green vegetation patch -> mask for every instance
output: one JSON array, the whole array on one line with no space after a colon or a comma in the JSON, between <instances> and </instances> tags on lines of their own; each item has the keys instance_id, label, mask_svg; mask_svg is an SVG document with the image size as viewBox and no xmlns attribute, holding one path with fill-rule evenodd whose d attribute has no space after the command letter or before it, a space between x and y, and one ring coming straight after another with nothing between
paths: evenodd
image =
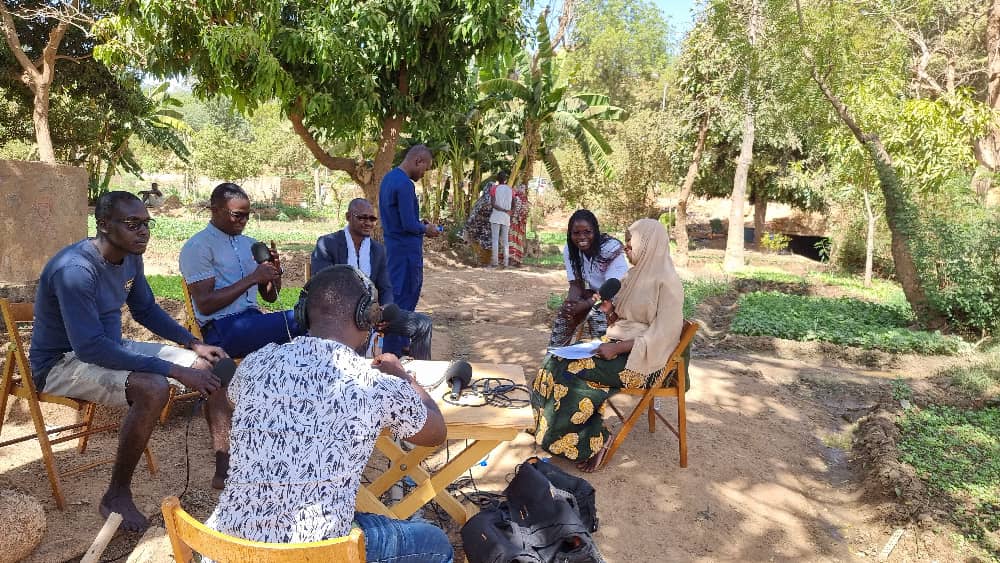
<instances>
[{"instance_id":1,"label":"green vegetation patch","mask_svg":"<svg viewBox=\"0 0 1000 563\"><path fill-rule=\"evenodd\" d=\"M899 421L903 436L899 444L902 460L914 467L920 477L930 489L950 495L958 506L953 515L964 534L995 554L1000 554L1000 536L996 535L1000 528L1000 408L989 408L978 410L966 410L945 406L935 406L908 411Z\"/></svg>"},{"instance_id":2,"label":"green vegetation patch","mask_svg":"<svg viewBox=\"0 0 1000 563\"><path fill-rule=\"evenodd\" d=\"M684 299L683 314L685 318L690 318L694 315L697 305L706 299L723 295L730 291L730 284L724 280L719 280L707 278L682 281L684 288Z\"/></svg>"},{"instance_id":3,"label":"green vegetation patch","mask_svg":"<svg viewBox=\"0 0 1000 563\"><path fill-rule=\"evenodd\" d=\"M183 302L182 277L178 275L148 275L147 279L153 291L154 296ZM262 310L269 311L278 311L290 309L294 306L298 299L301 288L293 287L283 287L276 302L270 303L264 301L258 296L258 303Z\"/></svg>"},{"instance_id":4,"label":"green vegetation patch","mask_svg":"<svg viewBox=\"0 0 1000 563\"><path fill-rule=\"evenodd\" d=\"M968 366L954 366L944 371L943 375L949 376L953 384L970 396L975 397L988 398L1000 396L1000 351L995 351L986 355L980 360Z\"/></svg>"},{"instance_id":5,"label":"green vegetation patch","mask_svg":"<svg viewBox=\"0 0 1000 563\"><path fill-rule=\"evenodd\" d=\"M965 350L968 345L958 338L934 332L913 331L905 328L911 319L911 311L894 305L874 303L848 298L827 298L790 295L777 292L752 292L741 297L738 311L731 325L732 333L755 336L769 336L800 341L825 341L837 344L896 352L914 352L924 354L955 354Z\"/></svg>"},{"instance_id":6,"label":"green vegetation patch","mask_svg":"<svg viewBox=\"0 0 1000 563\"><path fill-rule=\"evenodd\" d=\"M296 224L296 228L292 229L278 221L261 221L251 219L244 233L248 236L266 242L273 240L277 243L304 243L314 245L318 237L340 228L336 222L313 221ZM155 226L151 232L152 240L151 244L155 246L158 241L185 241L208 225L208 217L192 219L178 218L154 214ZM88 236L96 236L96 223L91 215L88 219Z\"/></svg>"}]
</instances>

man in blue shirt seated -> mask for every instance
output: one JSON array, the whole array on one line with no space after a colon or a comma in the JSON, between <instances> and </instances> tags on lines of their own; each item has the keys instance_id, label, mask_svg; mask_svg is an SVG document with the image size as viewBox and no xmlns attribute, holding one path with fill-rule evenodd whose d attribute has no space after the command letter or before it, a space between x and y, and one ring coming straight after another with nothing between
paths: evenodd
<instances>
[{"instance_id":1,"label":"man in blue shirt seated","mask_svg":"<svg viewBox=\"0 0 1000 563\"><path fill-rule=\"evenodd\" d=\"M402 310L414 311L421 292L423 279L423 236L435 237L439 235L436 225L421 223L414 182L420 180L433 163L432 153L425 145L420 144L410 148L401 164L386 174L381 181L378 205L383 227L389 274L394 294L394 301ZM386 335L383 351L399 355L408 342L404 335Z\"/></svg>"},{"instance_id":2,"label":"man in blue shirt seated","mask_svg":"<svg viewBox=\"0 0 1000 563\"><path fill-rule=\"evenodd\" d=\"M153 223L143 203L132 193L115 191L100 196L95 209L98 237L77 242L58 252L42 270L36 297L30 359L34 382L38 391L129 409L121 425L119 444L109 487L100 501L99 512L106 517L113 511L122 515L125 529L140 531L148 527L148 519L137 510L132 498L131 485L133 473L168 397L169 385L184 386L208 395L207 418L217 461L213 487L222 488L228 469L232 410L218 378L209 371L214 363L225 356L224 350L198 341L157 305L144 274L143 256L148 244ZM122 340L121 308L126 303L133 318L155 334L187 348Z\"/></svg>"},{"instance_id":3,"label":"man in blue shirt seated","mask_svg":"<svg viewBox=\"0 0 1000 563\"><path fill-rule=\"evenodd\" d=\"M276 302L281 286L280 259L272 244L267 260L257 264L252 249L256 239L242 235L250 215L250 201L245 191L234 183L222 183L214 189L210 199L211 219L209 224L185 243L180 252L179 266L193 302L195 314L206 342L222 347L230 356L240 358L270 343L285 343L304 333L296 324L291 310L265 314L258 309L257 298L258 292L266 302Z\"/></svg>"},{"instance_id":4,"label":"man in blue shirt seated","mask_svg":"<svg viewBox=\"0 0 1000 563\"><path fill-rule=\"evenodd\" d=\"M314 275L323 269L336 264L354 265L373 281L379 296L379 304L384 307L394 302L393 288L388 273L385 247L370 237L377 222L373 207L366 199L358 198L351 201L346 215L347 223L345 229L320 237L312 254L311 270ZM375 328L388 334L401 335L410 339L409 353L414 359L431 360L432 320L426 315L401 309L398 317L392 322L381 323Z\"/></svg>"}]
</instances>

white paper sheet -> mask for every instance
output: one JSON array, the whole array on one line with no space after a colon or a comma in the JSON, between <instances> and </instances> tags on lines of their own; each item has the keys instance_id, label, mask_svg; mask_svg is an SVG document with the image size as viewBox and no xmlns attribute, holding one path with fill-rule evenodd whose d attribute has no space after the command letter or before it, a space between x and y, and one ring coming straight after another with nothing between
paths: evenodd
<instances>
[{"instance_id":1,"label":"white paper sheet","mask_svg":"<svg viewBox=\"0 0 1000 563\"><path fill-rule=\"evenodd\" d=\"M548 348L548 351L553 355L566 359L574 360L592 357L602 342L597 341L591 342L583 342L569 346Z\"/></svg>"}]
</instances>

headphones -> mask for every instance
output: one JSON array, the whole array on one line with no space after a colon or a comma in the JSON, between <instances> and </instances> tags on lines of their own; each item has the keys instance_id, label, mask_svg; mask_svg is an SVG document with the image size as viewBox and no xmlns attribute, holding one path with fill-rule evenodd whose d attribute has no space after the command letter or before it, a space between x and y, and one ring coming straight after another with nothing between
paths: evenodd
<instances>
[{"instance_id":1,"label":"headphones","mask_svg":"<svg viewBox=\"0 0 1000 563\"><path fill-rule=\"evenodd\" d=\"M293 309L294 318L301 330L308 331L309 327L308 308L308 294L312 281L325 272L340 270L350 270L365 289L356 306L354 320L355 326L360 330L368 332L372 329L373 310L378 307L378 292L374 285L366 275L356 267L349 265L339 264L325 268L313 276L304 286L301 290L299 298Z\"/></svg>"}]
</instances>

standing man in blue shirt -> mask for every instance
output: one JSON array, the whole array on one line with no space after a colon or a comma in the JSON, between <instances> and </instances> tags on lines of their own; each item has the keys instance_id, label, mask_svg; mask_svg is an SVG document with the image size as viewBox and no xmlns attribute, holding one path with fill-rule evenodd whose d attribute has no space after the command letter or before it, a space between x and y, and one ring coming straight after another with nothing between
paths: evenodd
<instances>
[{"instance_id":1,"label":"standing man in blue shirt","mask_svg":"<svg viewBox=\"0 0 1000 563\"><path fill-rule=\"evenodd\" d=\"M51 394L129 409L120 428L119 443L109 486L99 504L99 512L105 517L115 511L123 517L123 528L139 532L148 528L148 520L134 505L131 488L132 475L169 396L169 385L182 385L208 395L206 415L216 457L216 470L212 485L221 490L228 470L232 409L224 390L219 393L220 381L209 369L226 354L220 348L200 342L158 306L145 277L142 256L147 247L153 222L141 200L129 192L113 191L100 196L95 207L97 238L82 240L61 250L47 263L40 276L35 303L30 359L36 389ZM187 348L131 341L122 339L121 307L127 303L133 319L157 335Z\"/></svg>"},{"instance_id":2,"label":"standing man in blue shirt","mask_svg":"<svg viewBox=\"0 0 1000 563\"><path fill-rule=\"evenodd\" d=\"M379 197L379 213L382 219L390 280L392 285L395 303L403 310L414 311L420 295L423 279L423 266L422 253L424 236L437 237L438 233L436 225L421 223L414 181L420 180L433 163L431 152L423 143L410 148L401 164L386 174L381 181ZM383 342L383 351L401 356L409 338L396 334L387 334Z\"/></svg>"},{"instance_id":3,"label":"standing man in blue shirt","mask_svg":"<svg viewBox=\"0 0 1000 563\"><path fill-rule=\"evenodd\" d=\"M179 260L180 270L192 298L196 319L207 342L221 347L232 357L241 358L269 343L285 343L305 333L298 327L291 310L264 314L258 309L257 293L267 302L276 302L281 286L282 273L278 255L272 244L269 260L257 264L251 249L257 240L242 234L250 215L250 199L241 187L232 183L222 183L213 190L210 199L211 219L208 225L189 239L181 249Z\"/></svg>"}]
</instances>

